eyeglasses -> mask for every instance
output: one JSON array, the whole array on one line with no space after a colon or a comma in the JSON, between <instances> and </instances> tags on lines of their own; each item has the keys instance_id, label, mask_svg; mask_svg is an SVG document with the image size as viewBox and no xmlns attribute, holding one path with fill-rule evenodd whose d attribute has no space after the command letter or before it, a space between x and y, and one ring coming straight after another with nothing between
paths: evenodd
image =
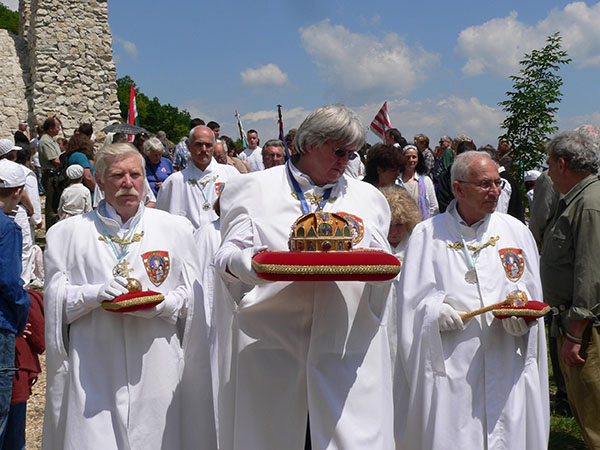
<instances>
[{"instance_id":1,"label":"eyeglasses","mask_svg":"<svg viewBox=\"0 0 600 450\"><path fill-rule=\"evenodd\" d=\"M494 186L500 190L504 188L505 184L505 180L501 178L493 180L483 180L479 182L473 182L461 180L457 180L458 182L463 183L471 184L485 191L491 191Z\"/></svg>"},{"instance_id":2,"label":"eyeglasses","mask_svg":"<svg viewBox=\"0 0 600 450\"><path fill-rule=\"evenodd\" d=\"M339 158L345 158L347 155L349 160L354 160L358 155L357 153L352 150L349 150L341 148L335 148L334 151L334 155Z\"/></svg>"}]
</instances>

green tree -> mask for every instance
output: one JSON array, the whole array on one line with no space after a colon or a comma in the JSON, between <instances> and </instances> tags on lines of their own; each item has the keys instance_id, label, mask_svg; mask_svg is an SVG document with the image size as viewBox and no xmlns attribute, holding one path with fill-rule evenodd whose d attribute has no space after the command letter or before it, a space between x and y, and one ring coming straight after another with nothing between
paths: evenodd
<instances>
[{"instance_id":1,"label":"green tree","mask_svg":"<svg viewBox=\"0 0 600 450\"><path fill-rule=\"evenodd\" d=\"M513 90L506 92L508 99L499 103L508 114L501 127L507 131L499 138L508 140L513 146L512 156L514 163L513 168L520 178L524 171L536 168L545 160L544 146L551 135L559 130L555 125L555 114L558 109L556 105L560 102L562 95L560 88L563 84L562 79L557 73L561 64L567 64L572 60L567 57L567 52L561 49L561 38L558 32L547 38L545 47L540 50L534 50L520 61L521 68L518 75L509 77L513 80Z\"/></svg>"},{"instance_id":2,"label":"green tree","mask_svg":"<svg viewBox=\"0 0 600 450\"><path fill-rule=\"evenodd\" d=\"M129 108L130 94L131 85L133 84L136 97L136 104L140 125L152 133L162 130L166 133L169 140L176 142L182 137L189 133L189 123L191 119L190 114L185 110L180 111L178 108L168 104L163 106L157 97L150 99L135 86L135 83L129 75L117 79L117 93L120 104L122 120L126 122Z\"/></svg>"},{"instance_id":3,"label":"green tree","mask_svg":"<svg viewBox=\"0 0 600 450\"><path fill-rule=\"evenodd\" d=\"M14 34L18 36L18 13L11 10L4 6L5 5L0 4L0 29L5 29Z\"/></svg>"}]
</instances>

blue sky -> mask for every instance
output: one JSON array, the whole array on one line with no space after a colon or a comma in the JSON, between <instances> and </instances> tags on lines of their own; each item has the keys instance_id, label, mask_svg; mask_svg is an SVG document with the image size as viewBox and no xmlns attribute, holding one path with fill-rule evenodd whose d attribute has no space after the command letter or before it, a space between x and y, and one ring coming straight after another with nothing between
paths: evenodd
<instances>
[{"instance_id":1,"label":"blue sky","mask_svg":"<svg viewBox=\"0 0 600 450\"><path fill-rule=\"evenodd\" d=\"M339 102L353 106L367 126L383 102L387 100L392 124L410 139L417 133L426 133L434 143L441 135L469 134L480 145L496 142L504 115L497 105L513 85L507 76L518 73L518 62L530 49L543 47L546 36L560 30L564 47L574 61L559 70L565 84L557 118L560 129L573 128L585 122L600 126L600 86L597 81L600 69L600 3L541 0L517 1L385 1L373 2L312 0L227 2L181 0L169 3L134 0L124 1L108 0L114 54L118 76L130 75L145 94L189 111L192 115L221 123L221 132L237 138L234 110L239 109L246 130L256 128L263 141L277 135L276 105L282 103L285 129L298 126L308 112L326 103ZM375 143L378 139L369 131L368 142Z\"/></svg>"}]
</instances>

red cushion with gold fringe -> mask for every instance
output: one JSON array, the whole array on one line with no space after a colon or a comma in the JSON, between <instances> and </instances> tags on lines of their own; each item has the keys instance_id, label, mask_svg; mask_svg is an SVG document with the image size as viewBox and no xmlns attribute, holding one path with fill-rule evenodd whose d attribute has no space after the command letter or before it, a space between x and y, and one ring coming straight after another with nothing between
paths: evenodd
<instances>
[{"instance_id":1,"label":"red cushion with gold fringe","mask_svg":"<svg viewBox=\"0 0 600 450\"><path fill-rule=\"evenodd\" d=\"M528 322L535 320L547 314L551 309L550 305L537 301L529 301L523 306L512 306L506 305L493 309L492 313L497 318L501 320L510 317L522 317Z\"/></svg>"},{"instance_id":2,"label":"red cushion with gold fringe","mask_svg":"<svg viewBox=\"0 0 600 450\"><path fill-rule=\"evenodd\" d=\"M272 281L384 281L394 278L400 271L401 263L396 257L383 251L362 249L343 252L281 252L265 251L253 256L252 267L261 278Z\"/></svg>"},{"instance_id":3,"label":"red cushion with gold fringe","mask_svg":"<svg viewBox=\"0 0 600 450\"><path fill-rule=\"evenodd\" d=\"M151 308L161 303L164 299L164 295L153 291L135 291L121 295L110 301L105 301L101 304L104 309L108 311L121 313L142 310Z\"/></svg>"}]
</instances>

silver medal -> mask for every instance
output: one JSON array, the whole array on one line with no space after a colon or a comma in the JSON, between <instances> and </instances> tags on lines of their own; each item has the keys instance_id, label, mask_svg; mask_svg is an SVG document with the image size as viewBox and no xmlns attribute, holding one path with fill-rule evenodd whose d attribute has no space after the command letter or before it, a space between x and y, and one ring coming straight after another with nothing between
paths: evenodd
<instances>
[{"instance_id":1,"label":"silver medal","mask_svg":"<svg viewBox=\"0 0 600 450\"><path fill-rule=\"evenodd\" d=\"M470 268L465 274L465 281L470 284L476 284L478 281L477 275L475 270L474 268Z\"/></svg>"},{"instance_id":2,"label":"silver medal","mask_svg":"<svg viewBox=\"0 0 600 450\"><path fill-rule=\"evenodd\" d=\"M211 206L209 202L205 202L202 206L202 209L205 211L207 211L211 209Z\"/></svg>"}]
</instances>

